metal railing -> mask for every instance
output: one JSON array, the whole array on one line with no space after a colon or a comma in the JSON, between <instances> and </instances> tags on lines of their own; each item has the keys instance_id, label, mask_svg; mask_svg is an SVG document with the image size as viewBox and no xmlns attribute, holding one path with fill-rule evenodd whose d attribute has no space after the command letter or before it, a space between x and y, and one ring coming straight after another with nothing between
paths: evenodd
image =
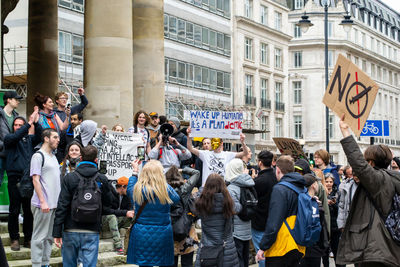
<instances>
[{"instance_id":1,"label":"metal railing","mask_svg":"<svg viewBox=\"0 0 400 267\"><path fill-rule=\"evenodd\" d=\"M256 98L251 96L245 95L245 104L247 105L251 105L255 106L256 104Z\"/></svg>"},{"instance_id":2,"label":"metal railing","mask_svg":"<svg viewBox=\"0 0 400 267\"><path fill-rule=\"evenodd\" d=\"M281 102L275 101L275 110L278 111L285 111L285 104Z\"/></svg>"},{"instance_id":3,"label":"metal railing","mask_svg":"<svg viewBox=\"0 0 400 267\"><path fill-rule=\"evenodd\" d=\"M261 101L261 106L262 108L271 109L271 100L267 99L260 98L262 99L260 99Z\"/></svg>"}]
</instances>

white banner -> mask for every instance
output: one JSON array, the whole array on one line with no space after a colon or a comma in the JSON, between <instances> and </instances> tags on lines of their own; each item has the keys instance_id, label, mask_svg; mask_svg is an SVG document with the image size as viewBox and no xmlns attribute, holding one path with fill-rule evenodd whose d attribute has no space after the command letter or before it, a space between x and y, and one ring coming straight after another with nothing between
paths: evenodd
<instances>
[{"instance_id":1,"label":"white banner","mask_svg":"<svg viewBox=\"0 0 400 267\"><path fill-rule=\"evenodd\" d=\"M117 132L107 131L105 143L100 153L99 161L107 161L107 175L108 179L115 180L123 176L129 177L132 175L132 171L131 162L137 158L137 146L144 146L143 138L140 134L136 134Z\"/></svg>"},{"instance_id":2,"label":"white banner","mask_svg":"<svg viewBox=\"0 0 400 267\"><path fill-rule=\"evenodd\" d=\"M191 110L190 113L190 125L192 130L190 136L191 137L205 137L214 138L214 137L230 139L239 139L242 131L243 113L241 112L210 111L203 111Z\"/></svg>"}]
</instances>

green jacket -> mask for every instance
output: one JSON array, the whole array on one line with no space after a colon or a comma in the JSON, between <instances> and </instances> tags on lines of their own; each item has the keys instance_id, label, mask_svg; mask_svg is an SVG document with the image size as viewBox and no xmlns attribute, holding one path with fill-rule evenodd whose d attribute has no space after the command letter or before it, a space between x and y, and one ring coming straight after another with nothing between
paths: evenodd
<instances>
[{"instance_id":1,"label":"green jacket","mask_svg":"<svg viewBox=\"0 0 400 267\"><path fill-rule=\"evenodd\" d=\"M400 246L396 245L385 226L384 223L367 194L368 193L375 205L380 211L382 215L386 217L390 212L395 191L400 192L400 173L390 172L384 169L380 169L370 166L364 158L354 138L350 136L341 140L342 146L355 176L359 177L360 183L354 195L351 205L350 210L339 245L337 256L337 264L345 264L367 262L378 262L390 266L400 266Z\"/></svg>"}]
</instances>

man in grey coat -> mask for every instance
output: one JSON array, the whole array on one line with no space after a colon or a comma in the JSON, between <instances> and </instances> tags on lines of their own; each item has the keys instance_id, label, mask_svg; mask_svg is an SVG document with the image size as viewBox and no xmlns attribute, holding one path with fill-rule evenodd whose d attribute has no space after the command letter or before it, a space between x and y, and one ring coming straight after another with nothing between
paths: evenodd
<instances>
[{"instance_id":1,"label":"man in grey coat","mask_svg":"<svg viewBox=\"0 0 400 267\"><path fill-rule=\"evenodd\" d=\"M339 124L342 133L344 137L341 141L342 146L355 176L359 177L360 183L355 193L351 204L349 213L339 245L337 256L337 264L346 264L359 263L363 266L400 266L400 247L395 243L387 229L381 216L385 218L388 216L392 208L393 198L396 192L400 194L400 173L387 170L392 160L392 153L386 145L374 145L367 148L363 156L354 138L350 133L348 124L344 122L344 114Z\"/></svg>"}]
</instances>

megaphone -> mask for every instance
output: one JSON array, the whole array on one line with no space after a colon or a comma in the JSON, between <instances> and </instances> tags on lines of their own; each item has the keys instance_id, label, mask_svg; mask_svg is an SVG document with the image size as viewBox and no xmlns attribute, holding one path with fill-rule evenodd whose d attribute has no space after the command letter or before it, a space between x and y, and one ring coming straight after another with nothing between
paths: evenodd
<instances>
[{"instance_id":1,"label":"megaphone","mask_svg":"<svg viewBox=\"0 0 400 267\"><path fill-rule=\"evenodd\" d=\"M165 123L160 126L160 131L163 136L167 137L171 136L174 130L172 125L168 124L169 123Z\"/></svg>"}]
</instances>

